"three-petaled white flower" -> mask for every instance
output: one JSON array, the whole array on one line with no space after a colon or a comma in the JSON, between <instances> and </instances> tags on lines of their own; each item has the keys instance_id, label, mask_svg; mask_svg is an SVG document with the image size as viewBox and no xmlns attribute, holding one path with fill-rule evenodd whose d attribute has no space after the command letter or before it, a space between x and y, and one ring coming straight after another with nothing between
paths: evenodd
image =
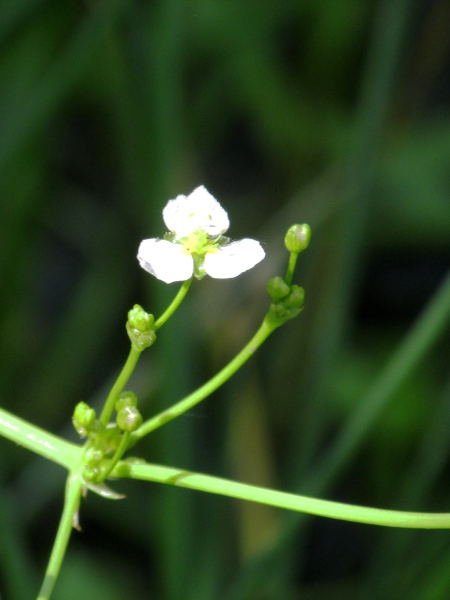
<instances>
[{"instance_id":1,"label":"three-petaled white flower","mask_svg":"<svg viewBox=\"0 0 450 600\"><path fill-rule=\"evenodd\" d=\"M265 254L259 242L248 238L233 243L223 236L229 226L228 215L218 201L201 185L188 196L180 195L167 203L163 211L163 219L169 230L164 239L154 238L141 241L137 256L141 266L159 279L167 283L188 280L193 274L200 279L206 274L216 278L232 278L253 267L264 258Z\"/></svg>"}]
</instances>

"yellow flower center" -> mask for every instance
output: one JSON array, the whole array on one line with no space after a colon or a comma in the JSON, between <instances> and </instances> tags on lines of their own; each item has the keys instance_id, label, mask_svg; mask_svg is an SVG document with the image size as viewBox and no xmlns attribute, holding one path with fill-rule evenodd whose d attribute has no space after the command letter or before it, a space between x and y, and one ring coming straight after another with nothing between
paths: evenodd
<instances>
[{"instance_id":1,"label":"yellow flower center","mask_svg":"<svg viewBox=\"0 0 450 600\"><path fill-rule=\"evenodd\" d=\"M183 249L186 254L192 254L203 255L209 252L215 252L217 249L217 240L212 240L204 230L196 230L184 238L176 240L183 246Z\"/></svg>"}]
</instances>

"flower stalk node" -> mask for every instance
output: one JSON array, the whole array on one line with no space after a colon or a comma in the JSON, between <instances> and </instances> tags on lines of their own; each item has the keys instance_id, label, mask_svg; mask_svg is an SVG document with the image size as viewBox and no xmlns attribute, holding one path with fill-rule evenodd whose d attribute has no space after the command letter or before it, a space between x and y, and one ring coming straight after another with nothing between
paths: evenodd
<instances>
[{"instance_id":1,"label":"flower stalk node","mask_svg":"<svg viewBox=\"0 0 450 600\"><path fill-rule=\"evenodd\" d=\"M281 276L277 276L271 279L270 279L267 286L267 290L273 302L278 302L282 299L286 297L290 292L290 287Z\"/></svg>"},{"instance_id":2,"label":"flower stalk node","mask_svg":"<svg viewBox=\"0 0 450 600\"><path fill-rule=\"evenodd\" d=\"M296 285L292 285L289 290L289 294L281 299L277 302L272 302L269 310L265 318L272 327L278 327L282 325L287 321L297 316L303 309L305 293L304 288Z\"/></svg>"}]
</instances>

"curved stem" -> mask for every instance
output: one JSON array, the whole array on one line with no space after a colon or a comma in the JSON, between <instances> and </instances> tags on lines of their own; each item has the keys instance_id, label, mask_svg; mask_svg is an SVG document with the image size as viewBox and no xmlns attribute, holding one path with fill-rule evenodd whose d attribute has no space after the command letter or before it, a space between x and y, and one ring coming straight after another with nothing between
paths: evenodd
<instances>
[{"instance_id":1,"label":"curved stem","mask_svg":"<svg viewBox=\"0 0 450 600\"><path fill-rule=\"evenodd\" d=\"M66 486L64 507L57 533L42 586L37 600L49 600L61 567L73 527L78 528L78 511L82 488L82 483L79 474L73 471L69 474Z\"/></svg>"},{"instance_id":2,"label":"curved stem","mask_svg":"<svg viewBox=\"0 0 450 600\"><path fill-rule=\"evenodd\" d=\"M100 416L100 420L103 425L107 425L109 422L115 406L115 402L124 388L134 370L140 356L141 352L132 345L130 351L128 358L117 379L110 391Z\"/></svg>"},{"instance_id":3,"label":"curved stem","mask_svg":"<svg viewBox=\"0 0 450 600\"><path fill-rule=\"evenodd\" d=\"M233 360L228 363L225 367L210 380L188 396L171 407L155 416L147 421L135 432L131 436L131 445L152 431L184 413L203 400L216 390L232 376L255 352L259 346L263 343L276 327L265 319L256 333L252 338Z\"/></svg>"},{"instance_id":4,"label":"curved stem","mask_svg":"<svg viewBox=\"0 0 450 600\"><path fill-rule=\"evenodd\" d=\"M172 302L169 306L164 312L156 321L154 325L154 330L157 331L172 315L182 302L188 291L192 282L193 278L192 276L191 278L183 283L180 289Z\"/></svg>"},{"instance_id":5,"label":"curved stem","mask_svg":"<svg viewBox=\"0 0 450 600\"><path fill-rule=\"evenodd\" d=\"M117 379L110 391L103 408L100 417L100 422L104 425L108 424L115 407L115 403L130 377L133 372L142 351L136 348L132 344L128 358ZM192 282L192 278L183 283L180 289L172 302L169 306L155 323L154 328L155 332L166 322L179 306L187 293Z\"/></svg>"},{"instance_id":6,"label":"curved stem","mask_svg":"<svg viewBox=\"0 0 450 600\"><path fill-rule=\"evenodd\" d=\"M123 461L119 463L114 472L115 476L159 482L254 502L299 512L336 519L375 525L403 528L446 529L450 528L450 513L426 513L395 511L341 503L273 490L188 471L151 464L142 464Z\"/></svg>"}]
</instances>

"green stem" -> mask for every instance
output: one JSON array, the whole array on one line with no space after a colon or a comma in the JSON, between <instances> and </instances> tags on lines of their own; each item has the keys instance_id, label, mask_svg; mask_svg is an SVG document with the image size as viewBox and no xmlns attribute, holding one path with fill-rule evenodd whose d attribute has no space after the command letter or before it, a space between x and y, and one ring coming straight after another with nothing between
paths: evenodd
<instances>
[{"instance_id":1,"label":"green stem","mask_svg":"<svg viewBox=\"0 0 450 600\"><path fill-rule=\"evenodd\" d=\"M256 333L235 358L210 380L195 391L168 409L160 413L147 421L135 432L131 436L132 441L130 446L146 435L189 410L207 397L227 381L255 352L259 346L263 343L276 327L265 319Z\"/></svg>"},{"instance_id":2,"label":"green stem","mask_svg":"<svg viewBox=\"0 0 450 600\"><path fill-rule=\"evenodd\" d=\"M128 358L109 394L103 408L100 418L100 422L107 426L114 410L115 403L130 377L133 372L142 351L132 344ZM183 283L180 289L172 302L162 315L154 324L154 332L166 322L179 306L187 293L192 282L192 278Z\"/></svg>"},{"instance_id":3,"label":"green stem","mask_svg":"<svg viewBox=\"0 0 450 600\"><path fill-rule=\"evenodd\" d=\"M109 422L115 406L115 402L124 388L134 370L140 356L141 352L132 345L126 362L116 381L111 389L103 408L100 418L101 423L106 426Z\"/></svg>"},{"instance_id":4,"label":"green stem","mask_svg":"<svg viewBox=\"0 0 450 600\"><path fill-rule=\"evenodd\" d=\"M82 482L79 474L72 470L68 477L66 487L64 507L54 544L42 586L37 600L49 600L62 564L72 530L72 528L77 526L77 516L82 488Z\"/></svg>"},{"instance_id":5,"label":"green stem","mask_svg":"<svg viewBox=\"0 0 450 600\"><path fill-rule=\"evenodd\" d=\"M123 455L127 448L131 433L126 430L122 435L120 443L113 456L107 465L102 471L96 482L97 483L104 481L110 474Z\"/></svg>"},{"instance_id":6,"label":"green stem","mask_svg":"<svg viewBox=\"0 0 450 600\"><path fill-rule=\"evenodd\" d=\"M434 529L450 529L450 513L426 513L395 511L341 503L313 498L259 487L240 483L220 478L178 469L158 465L127 462L120 462L114 472L114 476L152 481L221 495L268 505L299 512L330 518L368 524L401 528Z\"/></svg>"},{"instance_id":7,"label":"green stem","mask_svg":"<svg viewBox=\"0 0 450 600\"><path fill-rule=\"evenodd\" d=\"M298 253L292 252L290 254L285 280L286 284L290 286L291 285L293 276L295 269L298 257Z\"/></svg>"},{"instance_id":8,"label":"green stem","mask_svg":"<svg viewBox=\"0 0 450 600\"><path fill-rule=\"evenodd\" d=\"M66 441L34 425L29 423L0 408L0 435L34 452L67 468L71 469L76 462L82 451L81 447Z\"/></svg>"},{"instance_id":9,"label":"green stem","mask_svg":"<svg viewBox=\"0 0 450 600\"><path fill-rule=\"evenodd\" d=\"M172 302L169 306L164 312L157 320L154 325L154 330L156 331L169 319L179 306L183 300L187 293L189 289L193 279L192 277L183 283L180 289Z\"/></svg>"}]
</instances>

